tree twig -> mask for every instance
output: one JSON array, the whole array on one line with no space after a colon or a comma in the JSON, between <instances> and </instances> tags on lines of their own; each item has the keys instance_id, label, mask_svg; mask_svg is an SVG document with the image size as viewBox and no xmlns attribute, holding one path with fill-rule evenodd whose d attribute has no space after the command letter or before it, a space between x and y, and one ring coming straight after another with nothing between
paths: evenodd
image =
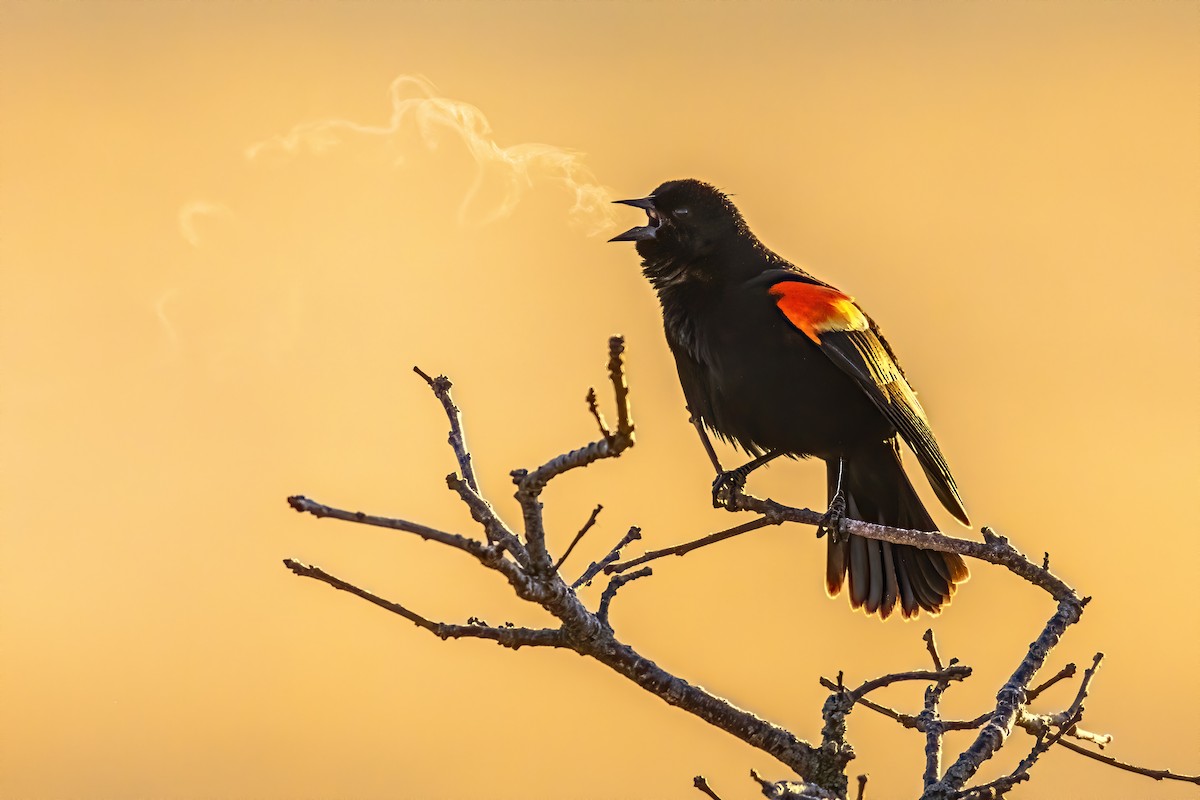
<instances>
[{"instance_id":1,"label":"tree twig","mask_svg":"<svg viewBox=\"0 0 1200 800\"><path fill-rule=\"evenodd\" d=\"M857 688L849 693L850 697L856 702L870 692L896 682L905 681L961 681L971 676L972 670L969 666L959 665L953 665L940 670L916 670L889 674L865 682Z\"/></svg>"},{"instance_id":2,"label":"tree twig","mask_svg":"<svg viewBox=\"0 0 1200 800\"><path fill-rule=\"evenodd\" d=\"M1176 773L1168 769L1153 769L1141 767L1116 759L1110 756L1092 751L1084 747L1064 739L1058 742L1059 746L1083 756L1107 765L1126 771L1159 780L1175 780L1200 785L1200 775L1191 775Z\"/></svg>"},{"instance_id":3,"label":"tree twig","mask_svg":"<svg viewBox=\"0 0 1200 800\"><path fill-rule=\"evenodd\" d=\"M599 514L603 510L603 505L597 504L587 520L560 557L553 566L553 570L557 572L579 542L583 537L595 524Z\"/></svg>"},{"instance_id":4,"label":"tree twig","mask_svg":"<svg viewBox=\"0 0 1200 800\"><path fill-rule=\"evenodd\" d=\"M605 567L605 572L610 574L619 573L636 566L670 555L681 556L706 546L717 543L766 526L778 524L780 522L765 517L761 517L725 530L713 533L689 542L671 547L652 551L628 561L610 564Z\"/></svg>"},{"instance_id":5,"label":"tree twig","mask_svg":"<svg viewBox=\"0 0 1200 800\"><path fill-rule=\"evenodd\" d=\"M597 612L597 616L603 624L609 627L609 607L621 587L634 580L652 575L652 568L645 567L639 570L629 573L612 577L602 594Z\"/></svg>"},{"instance_id":6,"label":"tree twig","mask_svg":"<svg viewBox=\"0 0 1200 800\"><path fill-rule=\"evenodd\" d=\"M601 436L605 439L611 439L613 435L598 405L598 401L594 387L590 387L585 397L585 401L587 405L589 412L596 421Z\"/></svg>"},{"instance_id":7,"label":"tree twig","mask_svg":"<svg viewBox=\"0 0 1200 800\"><path fill-rule=\"evenodd\" d=\"M621 550L634 541L642 538L640 528L633 526L608 554L598 561L591 563L580 576L572 583L571 588L576 589L588 583L603 570L619 558Z\"/></svg>"},{"instance_id":8,"label":"tree twig","mask_svg":"<svg viewBox=\"0 0 1200 800\"><path fill-rule=\"evenodd\" d=\"M451 426L448 441L456 457L463 478L474 492L479 493L479 488L473 468L472 456L466 445L462 425L461 413L451 397L452 382L444 375L433 378L415 365L413 371L424 379L443 406Z\"/></svg>"},{"instance_id":9,"label":"tree twig","mask_svg":"<svg viewBox=\"0 0 1200 800\"><path fill-rule=\"evenodd\" d=\"M1063 680L1074 676L1076 672L1076 665L1073 663L1068 663L1059 672L1036 687L1027 691L1026 696L1026 703L1031 703L1039 696L1054 685Z\"/></svg>"},{"instance_id":10,"label":"tree twig","mask_svg":"<svg viewBox=\"0 0 1200 800\"><path fill-rule=\"evenodd\" d=\"M534 629L519 627L498 627L470 624L464 625L434 622L397 603L390 601L334 576L317 567L305 564L292 559L285 559L283 563L296 575L320 581L336 589L347 592L402 617L427 630L442 639L475 638L491 640L501 645L515 650L523 646L568 647L562 629Z\"/></svg>"}]
</instances>

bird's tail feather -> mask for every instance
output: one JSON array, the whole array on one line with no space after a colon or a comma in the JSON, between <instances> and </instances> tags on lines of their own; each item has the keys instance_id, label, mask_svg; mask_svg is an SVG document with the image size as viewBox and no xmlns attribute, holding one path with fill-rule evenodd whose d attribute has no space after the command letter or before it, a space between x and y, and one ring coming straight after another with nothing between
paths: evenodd
<instances>
[{"instance_id":1,"label":"bird's tail feather","mask_svg":"<svg viewBox=\"0 0 1200 800\"><path fill-rule=\"evenodd\" d=\"M967 567L961 556L850 535L836 543L830 538L828 545L826 585L830 596L838 595L849 576L849 598L852 606L887 619L898 605L903 618L916 617L921 609L936 615L949 602L958 585L970 577ZM893 527L934 532L937 528L902 468L899 454L891 443L880 443L856 452L844 462L841 486L846 502L846 517ZM828 464L829 497L831 502L837 487L838 463L833 461Z\"/></svg>"}]
</instances>

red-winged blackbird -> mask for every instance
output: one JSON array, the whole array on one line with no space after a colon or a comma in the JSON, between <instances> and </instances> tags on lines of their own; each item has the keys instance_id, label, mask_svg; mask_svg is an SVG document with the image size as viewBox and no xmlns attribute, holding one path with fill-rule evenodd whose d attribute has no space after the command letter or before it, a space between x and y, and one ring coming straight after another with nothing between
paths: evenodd
<instances>
[{"instance_id":1,"label":"red-winged blackbird","mask_svg":"<svg viewBox=\"0 0 1200 800\"><path fill-rule=\"evenodd\" d=\"M840 516L901 528L929 531L938 529L901 468L898 435L910 445L940 501L963 523L969 522L954 481L915 394L878 327L850 297L781 258L759 242L727 195L697 179L666 182L644 199L616 201L647 211L649 224L622 233L610 241L635 241L644 272L661 300L666 335L691 414L723 439L740 446L754 458L744 467L719 476L714 486L714 502L723 484L741 485L751 470L780 455L825 459L830 507L823 530L829 530L826 583L830 596L840 592L848 570L850 604L887 618L898 604L904 617L940 611L969 572L960 556L836 534Z\"/></svg>"}]
</instances>

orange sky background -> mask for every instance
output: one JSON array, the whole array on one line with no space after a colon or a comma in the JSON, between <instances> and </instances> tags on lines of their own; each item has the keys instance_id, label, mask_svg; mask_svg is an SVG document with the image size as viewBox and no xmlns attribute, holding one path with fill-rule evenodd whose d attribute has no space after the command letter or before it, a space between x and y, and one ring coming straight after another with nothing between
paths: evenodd
<instances>
[{"instance_id":1,"label":"orange sky background","mask_svg":"<svg viewBox=\"0 0 1200 800\"><path fill-rule=\"evenodd\" d=\"M1107 655L1087 703L1086 727L1115 734L1110 754L1152 767L1200 772L1197 458L1200 379L1200 5L1194 2L836 3L37 3L0 3L0 643L0 796L27 798L699 797L690 780L702 772L725 798L757 796L748 769L782 779L784 767L574 654L440 641L399 618L286 572L283 557L312 562L437 620L549 623L471 561L413 537L298 516L284 504L289 493L478 535L442 481L453 468L442 410L410 367L452 376L485 493L509 521L518 519L508 473L587 442L595 433L582 396L603 383L606 337L625 334L638 444L628 455L555 481L545 495L552 550L559 553L598 501L606 510L566 569L574 575L636 523L653 549L734 524L709 506L709 467L688 423L655 301L630 246L603 241L638 221L634 210L574 204L570 176L596 199L641 196L666 178L701 177L728 189L765 243L856 297L883 327L919 391L976 524L992 525L1095 599L1048 666ZM655 567L655 576L626 587L613 608L617 633L659 664L811 739L820 729L821 677L845 669L848 682L927 664L920 623L878 622L823 596L824 546L807 526L772 528ZM981 565L935 626L943 651L976 668L943 702L953 717L981 712L1053 611L1051 600L1003 571ZM849 724L873 800L917 794L923 739L861 709ZM1195 797L1194 787L1153 783L1058 750L1042 760L1021 797ZM823 506L823 469L813 463L781 463L753 476L751 490L797 506ZM443 104L422 100L420 82L401 84L399 125L390 127L389 85L400 75L424 75ZM1021 732L984 776L1012 767L1033 741ZM917 711L920 687L889 688L879 699ZM1074 692L1062 686L1039 709L1065 708ZM478 127L469 141L447 125L454 116ZM933 504L948 532L965 532Z\"/></svg>"}]
</instances>

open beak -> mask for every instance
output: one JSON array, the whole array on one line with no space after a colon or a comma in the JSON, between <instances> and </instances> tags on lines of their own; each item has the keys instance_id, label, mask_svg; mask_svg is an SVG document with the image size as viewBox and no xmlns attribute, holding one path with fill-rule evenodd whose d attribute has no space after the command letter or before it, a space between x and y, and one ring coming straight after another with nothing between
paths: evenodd
<instances>
[{"instance_id":1,"label":"open beak","mask_svg":"<svg viewBox=\"0 0 1200 800\"><path fill-rule=\"evenodd\" d=\"M628 205L645 210L648 216L648 225L634 227L612 238L609 242L632 241L641 241L655 238L657 230L661 223L661 218L654 206L654 198L650 196L645 198L614 201L614 203Z\"/></svg>"}]
</instances>

